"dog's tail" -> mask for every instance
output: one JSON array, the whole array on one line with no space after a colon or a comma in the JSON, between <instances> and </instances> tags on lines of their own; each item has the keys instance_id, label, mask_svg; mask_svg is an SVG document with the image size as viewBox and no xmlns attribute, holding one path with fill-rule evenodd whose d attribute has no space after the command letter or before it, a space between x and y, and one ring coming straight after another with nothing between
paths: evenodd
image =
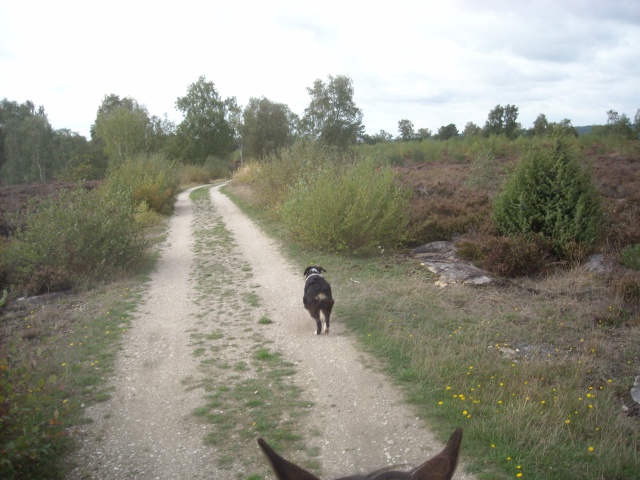
<instances>
[{"instance_id":1,"label":"dog's tail","mask_svg":"<svg viewBox=\"0 0 640 480\"><path fill-rule=\"evenodd\" d=\"M317 300L324 300L328 298L326 294L322 293L319 293L316 297Z\"/></svg>"}]
</instances>

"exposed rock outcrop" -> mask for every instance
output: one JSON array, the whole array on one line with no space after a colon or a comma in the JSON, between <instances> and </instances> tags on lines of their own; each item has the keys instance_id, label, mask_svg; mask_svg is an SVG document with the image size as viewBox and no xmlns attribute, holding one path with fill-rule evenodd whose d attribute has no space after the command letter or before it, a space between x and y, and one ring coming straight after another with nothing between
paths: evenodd
<instances>
[{"instance_id":1,"label":"exposed rock outcrop","mask_svg":"<svg viewBox=\"0 0 640 480\"><path fill-rule=\"evenodd\" d=\"M456 248L453 242L445 241L438 241L429 243L413 249L411 253L416 257L420 259L422 265L435 274L439 275L439 279L435 283L437 286L444 287L450 284L463 284L480 285L489 283L492 281L487 272L467 262L460 259L456 256Z\"/></svg>"}]
</instances>

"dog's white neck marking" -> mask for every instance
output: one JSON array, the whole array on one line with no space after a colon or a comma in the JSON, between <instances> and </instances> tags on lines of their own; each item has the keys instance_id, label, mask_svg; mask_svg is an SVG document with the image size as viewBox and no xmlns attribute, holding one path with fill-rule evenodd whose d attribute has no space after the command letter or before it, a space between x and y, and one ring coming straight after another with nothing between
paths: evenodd
<instances>
[{"instance_id":1,"label":"dog's white neck marking","mask_svg":"<svg viewBox=\"0 0 640 480\"><path fill-rule=\"evenodd\" d=\"M322 275L318 273L311 273L306 277L305 282L306 283L311 277L315 276L319 276L322 277Z\"/></svg>"}]
</instances>

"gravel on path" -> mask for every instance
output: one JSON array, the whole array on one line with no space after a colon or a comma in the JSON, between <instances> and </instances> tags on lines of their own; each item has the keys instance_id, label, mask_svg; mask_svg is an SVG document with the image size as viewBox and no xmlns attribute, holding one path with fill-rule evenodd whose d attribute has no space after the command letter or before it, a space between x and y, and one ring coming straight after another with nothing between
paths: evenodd
<instances>
[{"instance_id":1,"label":"gravel on path","mask_svg":"<svg viewBox=\"0 0 640 480\"><path fill-rule=\"evenodd\" d=\"M232 472L217 470L214 449L203 442L207 426L193 417L193 412L202 402L202 388L185 389L184 378L197 376L197 364L188 332L198 323L192 269L194 259L192 231L193 210L188 190L179 195L157 271L152 276L145 299L127 335L115 366L113 399L89 408L87 414L95 421L81 429L81 447L72 457L78 465L69 478L74 479L213 479L233 478ZM288 361L295 362L297 371L293 378L313 403L311 414L303 420L309 431L319 432L306 440L310 445L318 448L325 478L331 478L397 464L418 465L444 446L436 440L412 409L404 403L401 391L371 365L376 363L355 348L353 338L341 323L339 316L332 317L331 335L315 336L315 324L302 306L303 266L292 266L281 254L276 243L265 235L232 201L216 187L210 189L211 202L232 234L245 262L251 266L252 279L263 308L274 322L264 333ZM454 478L471 479L460 466ZM334 289L336 304L340 302L340 292L337 284Z\"/></svg>"}]
</instances>

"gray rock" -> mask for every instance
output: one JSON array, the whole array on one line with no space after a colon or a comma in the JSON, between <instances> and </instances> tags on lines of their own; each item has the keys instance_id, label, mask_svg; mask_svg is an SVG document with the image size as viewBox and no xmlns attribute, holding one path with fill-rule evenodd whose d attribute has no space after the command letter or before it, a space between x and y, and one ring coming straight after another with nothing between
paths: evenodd
<instances>
[{"instance_id":1,"label":"gray rock","mask_svg":"<svg viewBox=\"0 0 640 480\"><path fill-rule=\"evenodd\" d=\"M632 398L636 403L640 404L640 376L635 377L634 386L631 390L630 393Z\"/></svg>"},{"instance_id":2,"label":"gray rock","mask_svg":"<svg viewBox=\"0 0 640 480\"><path fill-rule=\"evenodd\" d=\"M468 262L463 261L457 258L455 245L451 242L445 241L438 241L429 243L416 248L411 253L418 258L422 260L420 263L430 271L440 276L435 285L442 287L452 284L458 284L481 285L490 283L491 279L485 271L475 266Z\"/></svg>"},{"instance_id":3,"label":"gray rock","mask_svg":"<svg viewBox=\"0 0 640 480\"><path fill-rule=\"evenodd\" d=\"M600 274L604 274L609 273L613 270L614 266L612 262L606 258L603 254L593 254L589 259L584 266L585 270L591 273Z\"/></svg>"}]
</instances>

